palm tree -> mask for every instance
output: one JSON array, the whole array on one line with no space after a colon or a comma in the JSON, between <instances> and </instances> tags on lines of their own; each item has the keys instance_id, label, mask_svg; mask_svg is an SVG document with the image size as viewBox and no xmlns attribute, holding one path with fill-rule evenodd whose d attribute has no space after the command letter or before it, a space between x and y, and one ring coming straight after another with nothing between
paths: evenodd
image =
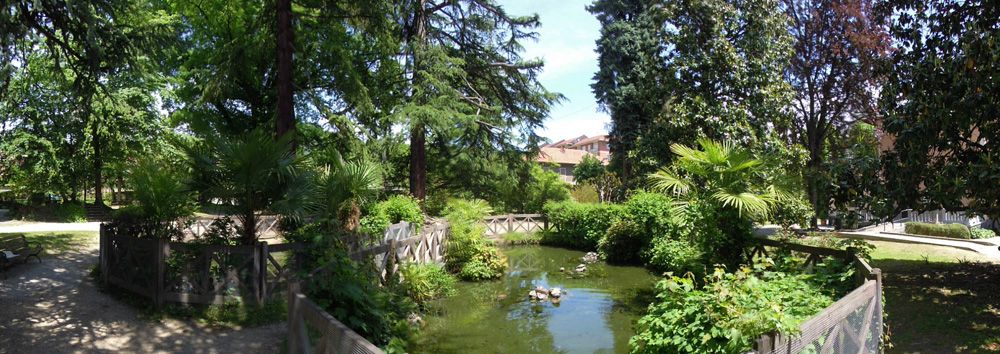
<instances>
[{"instance_id":1,"label":"palm tree","mask_svg":"<svg viewBox=\"0 0 1000 354\"><path fill-rule=\"evenodd\" d=\"M187 150L193 164L194 174L198 179L191 186L210 200L216 200L231 207L231 211L242 224L241 236L243 244L251 244L257 240L256 226L260 213L269 212L292 218L301 218L308 212L310 199L313 194L311 179L304 167L304 159L290 151L291 133L275 140L267 131L257 130L240 136L227 138L216 138L210 141L209 155L199 154L192 149Z\"/></svg>"},{"instance_id":2,"label":"palm tree","mask_svg":"<svg viewBox=\"0 0 1000 354\"><path fill-rule=\"evenodd\" d=\"M338 152L331 150L327 152L332 163L326 166L319 176L318 183L322 200L320 207L324 218L338 220L342 229L349 232L355 232L359 228L361 213L360 206L375 199L382 185L382 177L377 165L365 160L346 162Z\"/></svg>"},{"instance_id":3,"label":"palm tree","mask_svg":"<svg viewBox=\"0 0 1000 354\"><path fill-rule=\"evenodd\" d=\"M737 266L742 259L743 252L751 240L752 231L749 227L751 218L765 218L779 202L793 197L793 192L798 186L791 177L770 173L771 165L766 160L754 159L747 150L736 146L732 143L699 139L700 150L679 144L672 144L671 149L678 157L674 164L648 176L654 189L675 194L683 199L708 201L717 208L717 223L725 238L721 240L700 240L728 266ZM678 213L684 212L685 208L677 208Z\"/></svg>"}]
</instances>

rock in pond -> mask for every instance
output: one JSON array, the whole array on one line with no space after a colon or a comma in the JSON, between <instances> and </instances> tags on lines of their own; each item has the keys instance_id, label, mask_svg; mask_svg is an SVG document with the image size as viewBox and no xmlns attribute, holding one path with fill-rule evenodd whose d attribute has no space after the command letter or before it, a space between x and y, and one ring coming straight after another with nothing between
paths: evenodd
<instances>
[{"instance_id":1,"label":"rock in pond","mask_svg":"<svg viewBox=\"0 0 1000 354\"><path fill-rule=\"evenodd\" d=\"M550 288L549 295L553 298L553 302L554 301L562 296L562 292L561 289L557 288L552 288L551 290Z\"/></svg>"},{"instance_id":2,"label":"rock in pond","mask_svg":"<svg viewBox=\"0 0 1000 354\"><path fill-rule=\"evenodd\" d=\"M539 301L545 301L548 297L549 296L545 293L538 293L536 294L538 302Z\"/></svg>"}]
</instances>

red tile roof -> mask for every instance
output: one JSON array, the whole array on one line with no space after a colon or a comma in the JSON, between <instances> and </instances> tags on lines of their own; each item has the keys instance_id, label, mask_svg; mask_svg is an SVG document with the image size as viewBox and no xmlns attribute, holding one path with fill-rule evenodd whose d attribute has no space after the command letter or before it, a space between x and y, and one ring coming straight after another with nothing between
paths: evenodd
<instances>
[{"instance_id":1,"label":"red tile roof","mask_svg":"<svg viewBox=\"0 0 1000 354\"><path fill-rule=\"evenodd\" d=\"M608 140L606 135L602 135L598 136L587 138L572 144L569 147L573 148L591 143L596 142L602 141L607 142Z\"/></svg>"},{"instance_id":2,"label":"red tile roof","mask_svg":"<svg viewBox=\"0 0 1000 354\"><path fill-rule=\"evenodd\" d=\"M609 160L609 154L606 152L600 152L599 154L595 154L582 150L558 148L546 147L542 147L540 154L536 158L536 162L548 162L562 164L569 164L576 165L580 163L585 155L594 155L600 159L603 165L607 165Z\"/></svg>"}]
</instances>

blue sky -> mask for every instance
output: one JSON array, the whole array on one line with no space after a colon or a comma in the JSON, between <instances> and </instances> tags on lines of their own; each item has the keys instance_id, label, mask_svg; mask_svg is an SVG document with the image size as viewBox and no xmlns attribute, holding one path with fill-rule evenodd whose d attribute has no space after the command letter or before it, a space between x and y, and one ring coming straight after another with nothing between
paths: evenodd
<instances>
[{"instance_id":1,"label":"blue sky","mask_svg":"<svg viewBox=\"0 0 1000 354\"><path fill-rule=\"evenodd\" d=\"M511 15L539 14L542 25L538 30L538 42L526 41L524 57L528 58L539 57L545 59L545 69L540 78L541 83L550 91L562 93L567 99L552 109L543 129L537 134L555 141L582 135L593 136L606 134L610 118L607 114L599 112L590 86L592 78L598 67L595 41L599 37L600 26L596 18L584 9L593 0L497 0Z\"/></svg>"}]
</instances>

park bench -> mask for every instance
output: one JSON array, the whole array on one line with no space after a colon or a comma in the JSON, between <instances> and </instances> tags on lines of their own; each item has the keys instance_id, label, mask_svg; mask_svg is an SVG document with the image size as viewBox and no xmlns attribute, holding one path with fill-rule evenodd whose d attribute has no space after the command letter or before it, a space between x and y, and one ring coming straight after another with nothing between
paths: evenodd
<instances>
[{"instance_id":1,"label":"park bench","mask_svg":"<svg viewBox=\"0 0 1000 354\"><path fill-rule=\"evenodd\" d=\"M2 269L4 274L4 279L7 279L6 268L16 261L26 262L31 257L35 257L39 262L41 261L39 255L42 250L41 245L36 242L28 242L23 234L2 234L0 237L0 269ZM35 246L31 247L33 243Z\"/></svg>"}]
</instances>

